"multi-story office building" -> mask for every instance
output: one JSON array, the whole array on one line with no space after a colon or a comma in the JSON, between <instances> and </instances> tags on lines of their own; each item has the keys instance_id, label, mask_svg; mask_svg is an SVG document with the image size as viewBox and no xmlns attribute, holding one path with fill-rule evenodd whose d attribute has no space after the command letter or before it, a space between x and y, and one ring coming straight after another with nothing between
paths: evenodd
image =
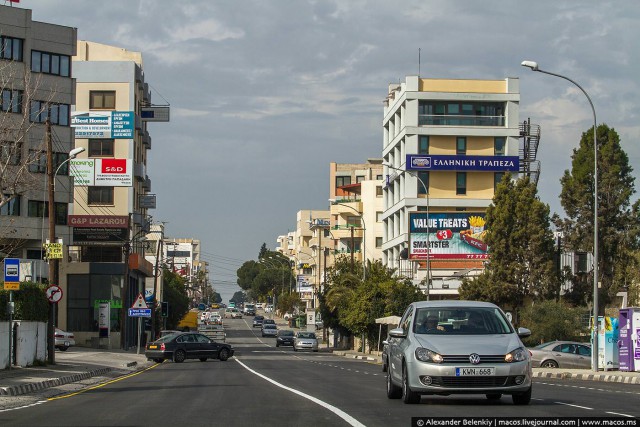
<instances>
[{"instance_id":1,"label":"multi-story office building","mask_svg":"<svg viewBox=\"0 0 640 427\"><path fill-rule=\"evenodd\" d=\"M117 47L79 40L77 54L73 59L73 75L76 80L76 108L72 115L72 124L75 128L76 146L85 148L85 152L71 162L71 174L75 177L73 214L69 217L73 230L73 245L69 249L69 262L61 271L61 282L67 291L60 305L60 326L74 332L79 345L96 344L99 332L106 335L105 328L98 328L99 308L109 317L108 340L102 336L110 347L132 347L137 341L137 321L126 313L140 293L144 294L146 278L153 276L153 266L144 257L146 234L151 229L148 209L155 206L148 199L151 183L147 175L147 153L151 145L144 108L150 104L151 95L144 77L142 54ZM109 309L103 307L108 303Z\"/></svg>"},{"instance_id":2,"label":"multi-story office building","mask_svg":"<svg viewBox=\"0 0 640 427\"><path fill-rule=\"evenodd\" d=\"M21 280L44 281L48 280L48 266L43 261L43 244L49 235L47 160L47 145L50 140L55 178L55 237L65 245L69 244L71 233L66 221L69 207L73 200L70 190L72 183L69 174L68 154L73 147L74 134L70 124L70 112L75 100L75 83L72 77L71 57L76 54L77 30L73 28L47 23L32 21L32 10L0 6L0 82L2 93L0 108L0 182L2 189L0 212L0 252L3 257L21 258ZM47 132L47 120L50 124L50 132Z\"/></svg>"},{"instance_id":3,"label":"multi-story office building","mask_svg":"<svg viewBox=\"0 0 640 427\"><path fill-rule=\"evenodd\" d=\"M369 159L367 163L361 164L346 164L330 163L330 230L329 237L331 241L329 245L334 259L338 256L348 256L355 263L363 264L365 260L371 262L382 259L382 252L383 226L382 222L383 204L383 172L382 159Z\"/></svg>"},{"instance_id":4,"label":"multi-story office building","mask_svg":"<svg viewBox=\"0 0 640 427\"><path fill-rule=\"evenodd\" d=\"M383 262L423 285L430 296L435 298L455 296L462 278L481 273L487 256L487 247L483 240L486 208L490 205L497 185L505 174L528 174L535 180L537 176L535 156L539 133L537 127L519 123L519 79L486 80L427 79L409 75L403 83L390 85L384 109L383 128L383 155L387 182L384 189L384 225Z\"/></svg>"}]
</instances>

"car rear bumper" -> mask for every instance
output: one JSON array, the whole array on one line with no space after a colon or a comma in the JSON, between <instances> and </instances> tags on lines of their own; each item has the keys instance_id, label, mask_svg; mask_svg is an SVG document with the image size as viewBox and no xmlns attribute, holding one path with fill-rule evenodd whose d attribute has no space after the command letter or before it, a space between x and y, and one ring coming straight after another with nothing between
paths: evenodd
<instances>
[{"instance_id":1,"label":"car rear bumper","mask_svg":"<svg viewBox=\"0 0 640 427\"><path fill-rule=\"evenodd\" d=\"M171 359L173 358L173 354L174 353L165 351L159 350L151 350L147 349L146 351L145 349L145 356L149 359Z\"/></svg>"}]
</instances>

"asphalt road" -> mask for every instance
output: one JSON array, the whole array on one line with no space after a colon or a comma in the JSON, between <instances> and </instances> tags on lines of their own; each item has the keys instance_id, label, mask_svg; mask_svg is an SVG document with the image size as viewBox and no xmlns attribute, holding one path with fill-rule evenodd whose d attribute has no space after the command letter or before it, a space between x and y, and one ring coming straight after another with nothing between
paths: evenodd
<instances>
[{"instance_id":1,"label":"asphalt road","mask_svg":"<svg viewBox=\"0 0 640 427\"><path fill-rule=\"evenodd\" d=\"M496 402L490 402L482 395L424 397L419 405L405 405L399 400L388 400L385 391L385 378L380 366L360 360L346 359L326 353L300 353L286 347L275 348L275 338L261 338L258 329L251 327L250 318L226 320L229 341L235 346L236 356L228 361L187 361L181 364L166 362L139 373L69 395L62 394L51 400L33 398L32 405L0 413L0 425L41 426L164 426L168 425L191 426L210 425L239 426L255 425L268 426L328 426L351 425L382 426L410 426L412 417L525 417L577 417L640 416L640 386L629 384L560 380L535 380L532 403L527 406L514 406L509 395Z\"/></svg>"}]
</instances>

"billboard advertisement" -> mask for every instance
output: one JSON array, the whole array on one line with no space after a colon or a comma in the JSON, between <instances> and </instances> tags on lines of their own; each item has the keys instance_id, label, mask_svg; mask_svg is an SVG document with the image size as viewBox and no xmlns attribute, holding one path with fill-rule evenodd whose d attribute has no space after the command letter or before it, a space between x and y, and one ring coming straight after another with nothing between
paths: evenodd
<instances>
[{"instance_id":1,"label":"billboard advertisement","mask_svg":"<svg viewBox=\"0 0 640 427\"><path fill-rule=\"evenodd\" d=\"M74 177L74 186L100 186L131 187L133 184L133 159L102 158L90 159L74 159L70 160L70 175Z\"/></svg>"},{"instance_id":2,"label":"billboard advertisement","mask_svg":"<svg viewBox=\"0 0 640 427\"><path fill-rule=\"evenodd\" d=\"M427 259L427 254L430 254L429 259L488 259L488 247L485 241L487 231L485 225L485 212L477 212L429 213L422 211L409 213L409 259Z\"/></svg>"},{"instance_id":3,"label":"billboard advertisement","mask_svg":"<svg viewBox=\"0 0 640 427\"><path fill-rule=\"evenodd\" d=\"M296 292L300 293L311 292L312 292L313 288L309 281L308 277L305 275L297 275L297 281Z\"/></svg>"},{"instance_id":4,"label":"billboard advertisement","mask_svg":"<svg viewBox=\"0 0 640 427\"><path fill-rule=\"evenodd\" d=\"M99 112L71 112L71 126L75 131L75 138L108 139L134 139L134 112L130 111L101 111Z\"/></svg>"},{"instance_id":5,"label":"billboard advertisement","mask_svg":"<svg viewBox=\"0 0 640 427\"><path fill-rule=\"evenodd\" d=\"M457 155L426 155L408 154L406 157L406 170L419 171L475 171L498 172L519 172L519 160L518 156L479 156Z\"/></svg>"}]
</instances>

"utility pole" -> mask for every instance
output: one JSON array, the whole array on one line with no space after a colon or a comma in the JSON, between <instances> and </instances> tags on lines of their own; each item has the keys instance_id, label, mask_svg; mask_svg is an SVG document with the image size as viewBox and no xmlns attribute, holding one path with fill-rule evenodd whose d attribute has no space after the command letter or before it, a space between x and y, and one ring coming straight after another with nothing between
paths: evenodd
<instances>
[{"instance_id":1,"label":"utility pole","mask_svg":"<svg viewBox=\"0 0 640 427\"><path fill-rule=\"evenodd\" d=\"M354 253L355 249L354 232L354 228L352 225L350 228L351 248L351 267L352 273L354 270Z\"/></svg>"},{"instance_id":2,"label":"utility pole","mask_svg":"<svg viewBox=\"0 0 640 427\"><path fill-rule=\"evenodd\" d=\"M127 317L129 305L130 302L128 297L129 291L129 259L131 251L131 246L130 241L126 241L123 247L124 263L124 272L122 294L121 300L122 304L120 320L120 335L121 347L124 351L128 349L127 340ZM129 224L131 224L131 214L129 214Z\"/></svg>"},{"instance_id":3,"label":"utility pole","mask_svg":"<svg viewBox=\"0 0 640 427\"><path fill-rule=\"evenodd\" d=\"M51 129L51 124L48 117L45 123L46 133L45 133L47 157L48 192L49 240L49 244L55 243L55 191L54 182L55 176L53 160ZM55 334L55 321L56 317L55 313L56 303L50 303L49 308L49 317L47 327L47 345L48 363L52 365L55 364L55 348L54 344ZM47 257L49 266L49 285L58 284L57 258L53 258Z\"/></svg>"},{"instance_id":4,"label":"utility pole","mask_svg":"<svg viewBox=\"0 0 640 427\"><path fill-rule=\"evenodd\" d=\"M157 301L161 305L161 300L159 296L163 298L162 293L158 294L158 288L159 266L160 252L162 244L163 234L161 230L161 237L157 240L156 256L154 280L154 293L152 316L152 328L151 326L152 334L152 342L158 335L156 316L157 315L156 311Z\"/></svg>"}]
</instances>

